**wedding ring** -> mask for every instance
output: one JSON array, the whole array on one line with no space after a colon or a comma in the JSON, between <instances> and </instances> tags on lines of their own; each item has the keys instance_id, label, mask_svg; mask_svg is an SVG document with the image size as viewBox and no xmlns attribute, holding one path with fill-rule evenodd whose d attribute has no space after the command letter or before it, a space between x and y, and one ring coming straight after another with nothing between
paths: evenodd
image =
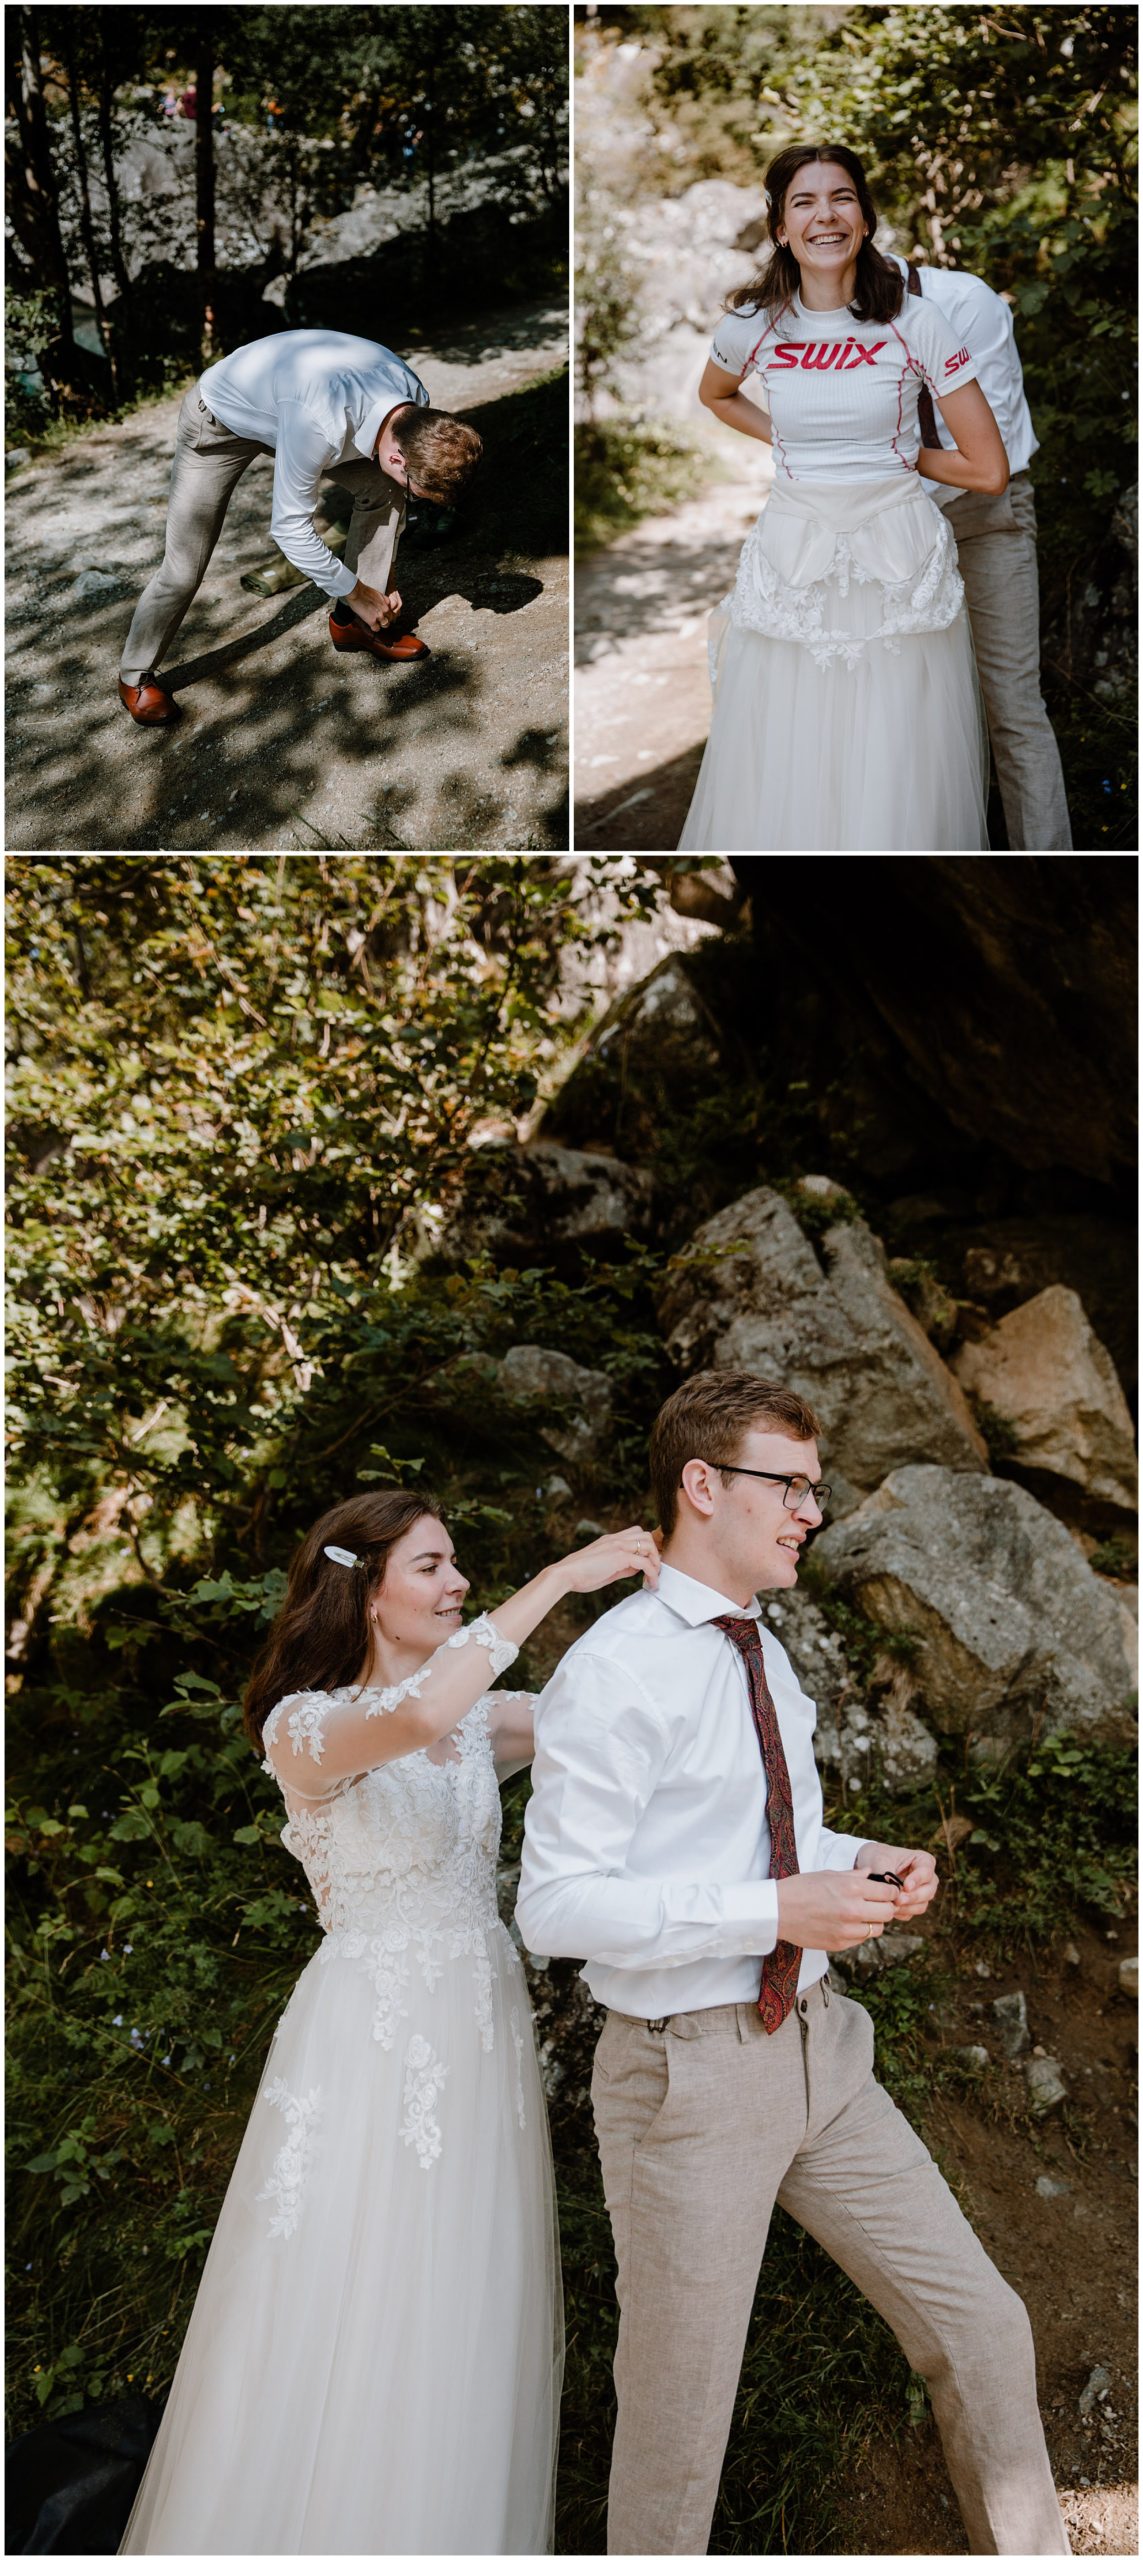
<instances>
[{"instance_id":1,"label":"wedding ring","mask_svg":"<svg viewBox=\"0 0 1143 2560\"><path fill-rule=\"evenodd\" d=\"M867 1941L872 1939L875 1933L874 1923L867 1921Z\"/></svg>"}]
</instances>

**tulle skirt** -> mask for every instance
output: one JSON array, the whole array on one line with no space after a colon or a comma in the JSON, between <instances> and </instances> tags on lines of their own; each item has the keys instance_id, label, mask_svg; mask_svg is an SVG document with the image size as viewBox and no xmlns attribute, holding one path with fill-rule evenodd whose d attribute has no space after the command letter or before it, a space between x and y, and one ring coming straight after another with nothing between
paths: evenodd
<instances>
[{"instance_id":1,"label":"tulle skirt","mask_svg":"<svg viewBox=\"0 0 1143 2560\"><path fill-rule=\"evenodd\" d=\"M280 2023L210 2250L164 2419L121 2549L133 2553L538 2553L550 2550L562 2341L558 2251L547 2122L521 1965L504 1931L492 1930L492 2050L474 2012L472 1965L451 1961L430 1991L413 1970L407 2016L391 2051L375 2040L376 1989L352 1945L326 1942L301 1979Z\"/></svg>"},{"instance_id":2,"label":"tulle skirt","mask_svg":"<svg viewBox=\"0 0 1143 2560\"><path fill-rule=\"evenodd\" d=\"M743 549L736 586L711 621L712 727L679 849L718 851L986 850L987 735L952 530L913 476L899 483L791 488L778 482Z\"/></svg>"}]
</instances>

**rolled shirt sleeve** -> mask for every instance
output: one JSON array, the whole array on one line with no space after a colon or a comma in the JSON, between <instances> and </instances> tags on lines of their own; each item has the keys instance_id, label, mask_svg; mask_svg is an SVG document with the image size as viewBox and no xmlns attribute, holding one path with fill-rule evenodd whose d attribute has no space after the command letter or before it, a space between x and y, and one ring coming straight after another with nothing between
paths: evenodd
<instances>
[{"instance_id":1,"label":"rolled shirt sleeve","mask_svg":"<svg viewBox=\"0 0 1143 2560\"><path fill-rule=\"evenodd\" d=\"M533 1791L528 1808L516 1918L525 1944L535 1955L578 1958L616 1969L644 1972L684 1966L698 1959L760 1957L772 1950L777 1936L777 1885L771 1880L721 1883L706 1876L640 1874L638 1835L643 1816L664 1772L671 1746L668 1716L620 1663L579 1652L558 1669L537 1707Z\"/></svg>"},{"instance_id":2,"label":"rolled shirt sleeve","mask_svg":"<svg viewBox=\"0 0 1143 2560\"><path fill-rule=\"evenodd\" d=\"M340 562L316 532L314 518L323 474L339 459L317 419L302 400L284 400L279 403L271 521L271 537L294 567L331 597L348 597L357 582L355 572Z\"/></svg>"}]
</instances>

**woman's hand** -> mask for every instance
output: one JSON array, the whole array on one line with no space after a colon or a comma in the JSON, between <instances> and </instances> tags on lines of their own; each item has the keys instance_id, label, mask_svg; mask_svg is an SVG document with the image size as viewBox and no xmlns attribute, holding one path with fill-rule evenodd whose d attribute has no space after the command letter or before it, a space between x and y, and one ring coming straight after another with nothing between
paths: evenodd
<instances>
[{"instance_id":1,"label":"woman's hand","mask_svg":"<svg viewBox=\"0 0 1143 2560\"><path fill-rule=\"evenodd\" d=\"M619 1579L641 1572L646 1585L653 1588L657 1584L660 1560L657 1544L652 1533L636 1525L631 1528L601 1536L561 1560L557 1568L564 1580L566 1589L585 1593L600 1589Z\"/></svg>"}]
</instances>

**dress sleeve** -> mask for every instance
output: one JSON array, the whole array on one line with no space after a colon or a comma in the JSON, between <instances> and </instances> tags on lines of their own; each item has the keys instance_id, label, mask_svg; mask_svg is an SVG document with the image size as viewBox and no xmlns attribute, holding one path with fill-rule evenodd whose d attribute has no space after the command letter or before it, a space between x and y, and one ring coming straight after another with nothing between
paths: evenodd
<instances>
[{"instance_id":1,"label":"dress sleeve","mask_svg":"<svg viewBox=\"0 0 1143 2560\"><path fill-rule=\"evenodd\" d=\"M393 1687L356 1687L289 1693L272 1708L263 1730L264 1767L292 1794L319 1800L369 1768L424 1747L424 1733L399 1717L398 1711L412 1699L449 1710L441 1734L461 1719L486 1691L490 1682L515 1659L518 1649L482 1615L447 1639L410 1678Z\"/></svg>"}]
</instances>

